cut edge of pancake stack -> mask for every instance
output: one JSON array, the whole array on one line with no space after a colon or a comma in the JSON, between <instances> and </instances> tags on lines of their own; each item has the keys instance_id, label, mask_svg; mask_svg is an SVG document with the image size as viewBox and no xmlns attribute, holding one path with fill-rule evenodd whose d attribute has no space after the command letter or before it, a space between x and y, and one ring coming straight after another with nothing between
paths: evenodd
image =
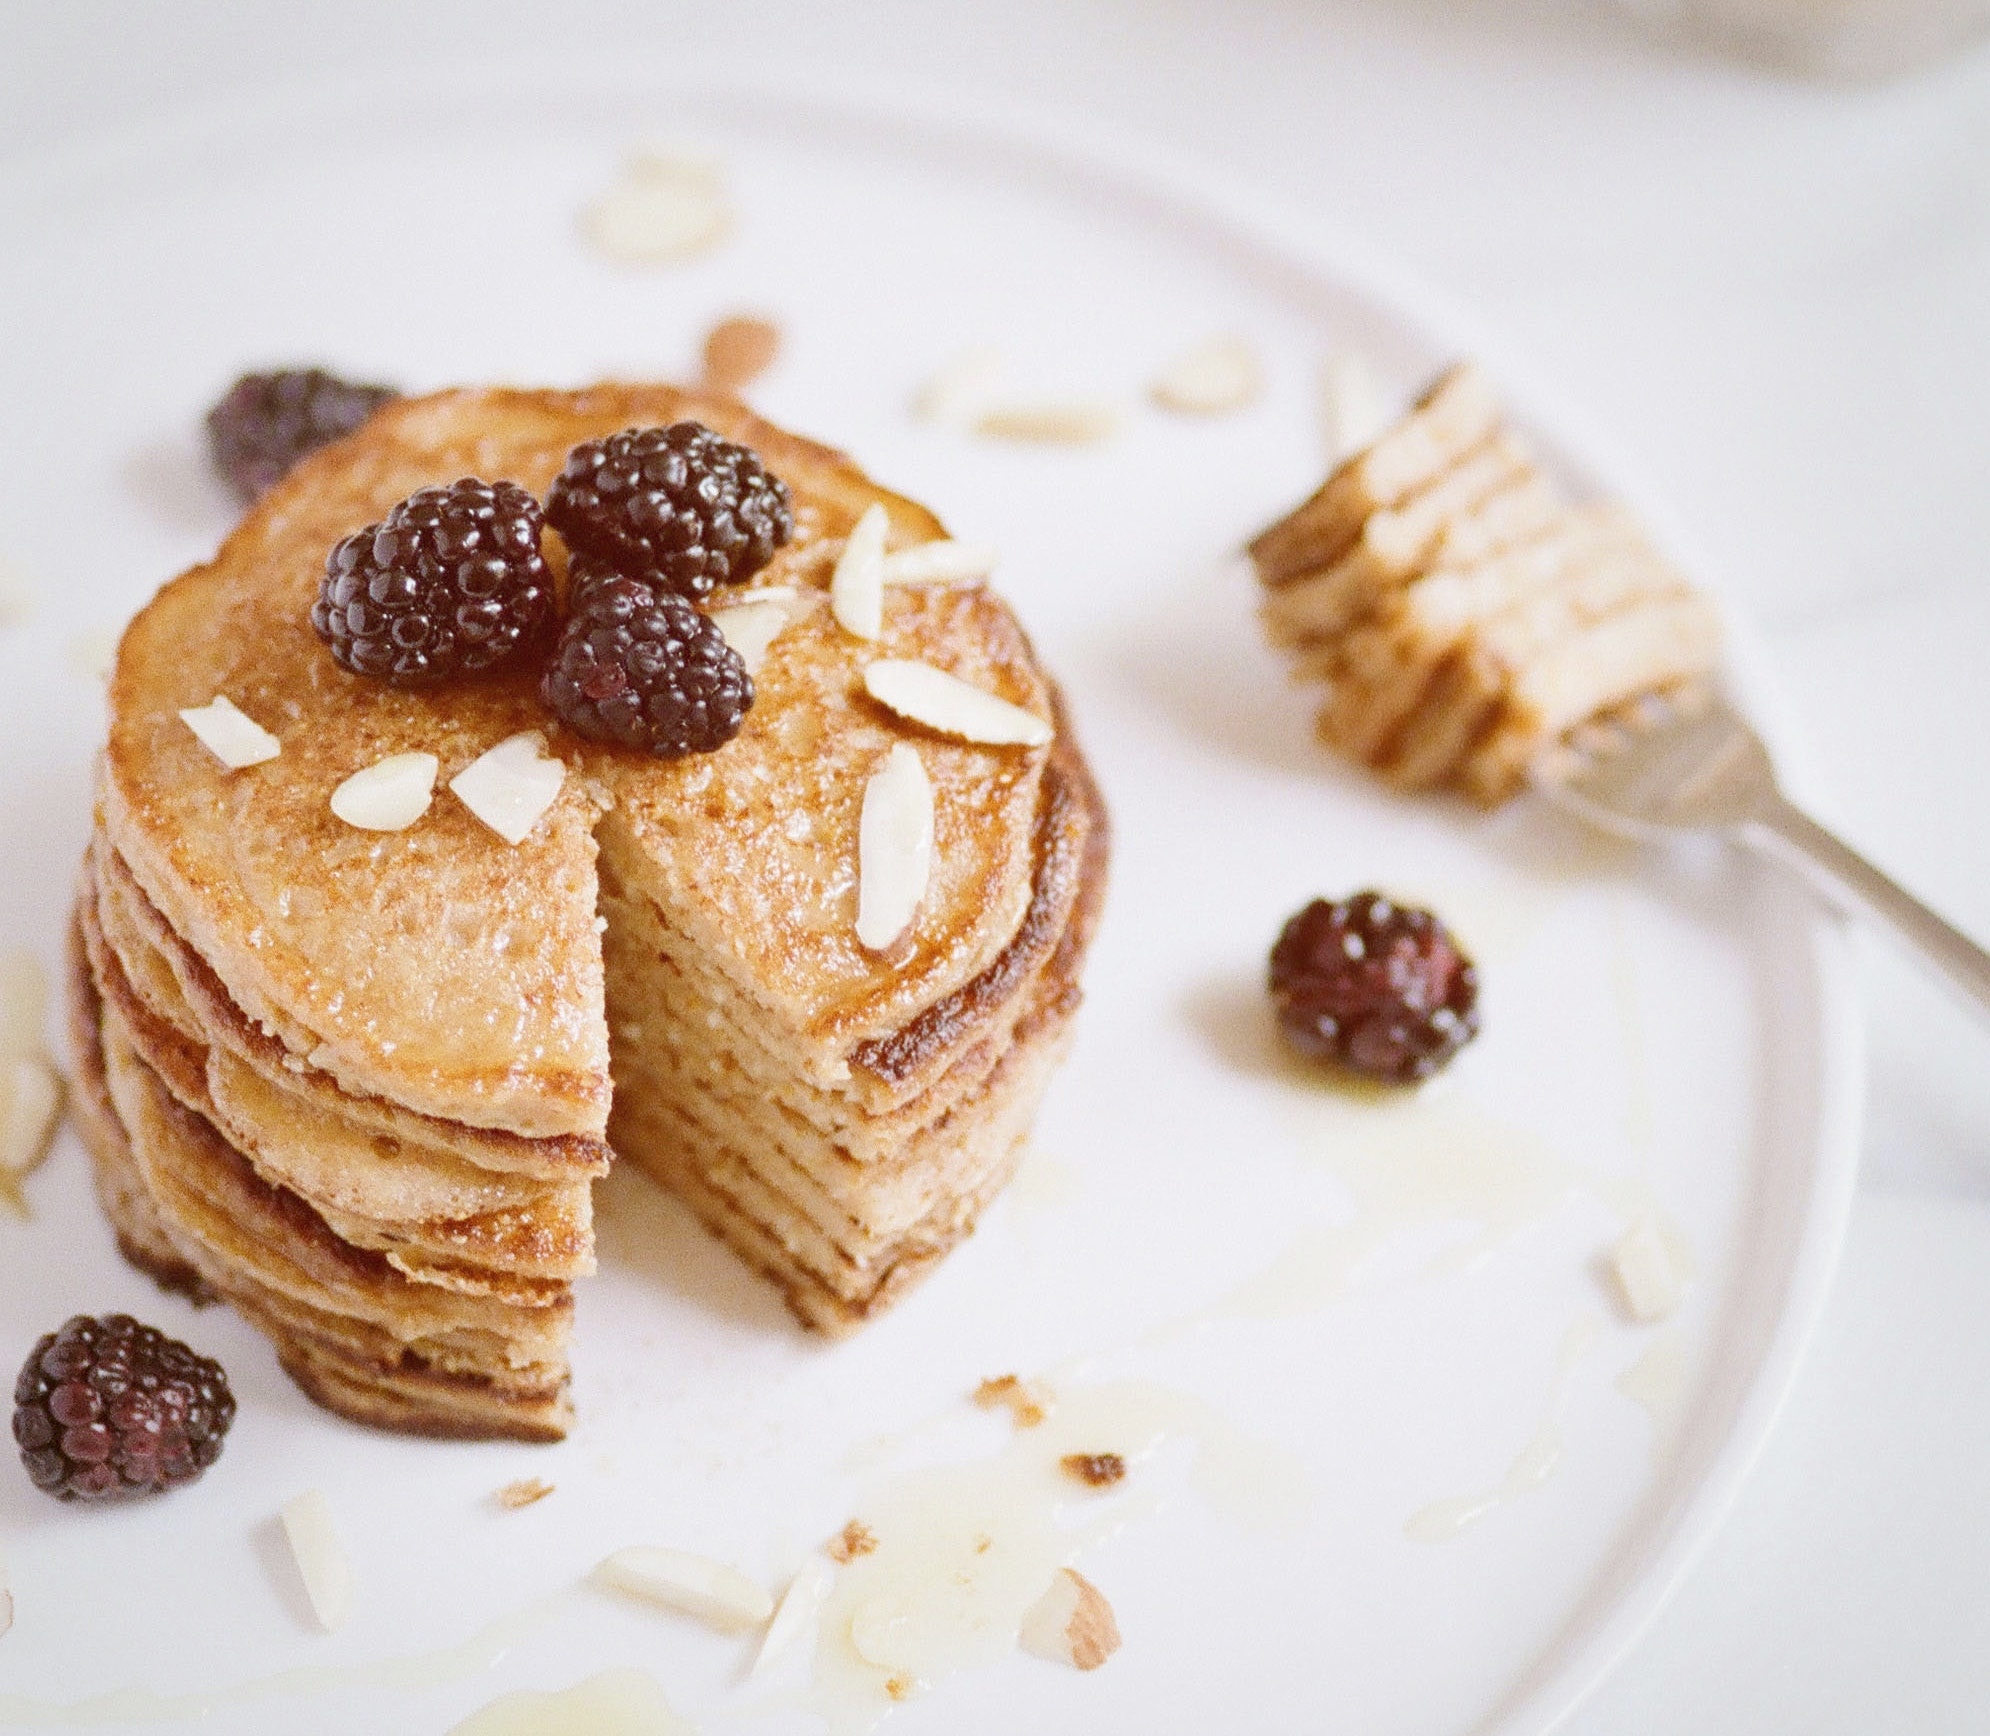
<instances>
[{"instance_id":1,"label":"cut edge of pancake stack","mask_svg":"<svg viewBox=\"0 0 1990 1736\"><path fill-rule=\"evenodd\" d=\"M1605 503L1572 505L1504 420L1490 382L1478 367L1464 363L1443 375L1398 423L1337 467L1311 497L1252 541L1250 552L1265 589L1261 615L1271 641L1292 655L1297 677L1326 686L1317 726L1325 742L1404 789L1454 788L1487 805L1513 794L1545 756L1618 728L1636 728L1654 707L1695 704L1718 660L1721 628L1714 607L1667 563L1624 509Z\"/></svg>"},{"instance_id":2,"label":"cut edge of pancake stack","mask_svg":"<svg viewBox=\"0 0 1990 1736\"><path fill-rule=\"evenodd\" d=\"M233 1003L215 972L166 921L101 831L86 856L72 939L72 1044L78 1059L79 1125L94 1161L99 1193L126 1256L169 1287L226 1300L275 1342L283 1368L316 1400L357 1419L405 1431L463 1437L561 1438L571 1418L567 1388L572 1279L594 1270L590 1181L609 1167L606 1145L578 1138L536 1140L436 1122L379 1099L352 1096L256 1025Z\"/></svg>"},{"instance_id":3,"label":"cut edge of pancake stack","mask_svg":"<svg viewBox=\"0 0 1990 1736\"><path fill-rule=\"evenodd\" d=\"M1039 811L1030 898L1013 940L985 972L895 1033L848 1050L811 1043L741 992L653 887L612 816L602 829L601 887L615 1099L608 1132L618 1158L635 1162L690 1205L713 1232L778 1286L798 1320L833 1336L853 1329L894 1300L965 1236L1014 1171L1043 1092L1066 1049L1079 996L1078 969L1096 919L1106 844L1104 810L1060 714Z\"/></svg>"}]
</instances>

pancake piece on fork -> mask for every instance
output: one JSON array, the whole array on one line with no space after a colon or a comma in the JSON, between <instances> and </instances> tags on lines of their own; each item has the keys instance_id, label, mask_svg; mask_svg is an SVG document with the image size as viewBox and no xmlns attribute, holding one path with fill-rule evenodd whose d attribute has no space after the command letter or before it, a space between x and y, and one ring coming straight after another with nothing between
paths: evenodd
<instances>
[{"instance_id":1,"label":"pancake piece on fork","mask_svg":"<svg viewBox=\"0 0 1990 1736\"><path fill-rule=\"evenodd\" d=\"M1442 374L1400 420L1335 468L1311 497L1253 539L1249 549L1263 588L1260 613L1269 640L1290 655L1297 678L1325 686L1317 731L1329 745L1404 789L1452 788L1490 806L1517 792L1537 764L1610 730L1639 728L1652 707L1696 704L1719 661L1721 629L1713 605L1668 564L1626 512L1606 502L1571 503L1504 419L1487 376L1468 362Z\"/></svg>"}]
</instances>

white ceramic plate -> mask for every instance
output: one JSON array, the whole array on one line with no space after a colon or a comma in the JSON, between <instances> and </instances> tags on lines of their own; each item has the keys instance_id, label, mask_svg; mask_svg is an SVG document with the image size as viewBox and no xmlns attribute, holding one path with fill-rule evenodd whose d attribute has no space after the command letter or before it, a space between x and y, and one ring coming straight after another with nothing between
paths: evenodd
<instances>
[{"instance_id":1,"label":"white ceramic plate","mask_svg":"<svg viewBox=\"0 0 1990 1736\"><path fill-rule=\"evenodd\" d=\"M1324 462L1313 383L1323 353L1359 349L1399 397L1462 351L1489 357L1530 429L1578 487L1629 486L1495 344L1359 250L1163 162L1053 128L696 81L673 90L543 70L449 87L298 91L9 173L0 184L0 556L33 588L33 613L0 633L0 926L54 965L101 722L90 645L226 531L231 513L200 459L199 415L243 367L308 360L409 385L684 374L709 319L742 307L777 316L787 347L756 398L775 419L830 439L1006 557L999 577L1067 686L1115 815L1117 859L1081 1032L1021 1182L926 1286L848 1345L818 1345L671 1204L625 1177L604 1202L603 1270L579 1304L576 1434L558 1449L424 1444L364 1432L312 1409L239 1321L161 1296L115 1258L72 1139L32 1183L33 1223L0 1220L0 1361L74 1310L131 1309L225 1358L242 1406L224 1461L193 1491L119 1512L58 1508L0 1469L0 1533L19 1616L0 1646L0 1726L125 1688L75 1716L224 1731L442 1730L501 1691L641 1665L701 1724L810 1729L813 1704L858 1729L890 1703L819 1699L799 1662L773 1686L741 1682L747 1647L575 1583L613 1548L664 1542L720 1555L773 1585L849 1516L893 1513L909 1466L1033 1450L962 1399L984 1375L1047 1370L1074 1410L1113 1406L1097 1383L1137 1378L1168 1439L1131 1477L1121 1526L1078 1499L1061 1516L1112 1533L1079 1556L1117 1608L1125 1650L1092 1676L1013 1654L946 1676L893 1712L905 1730L1547 1729L1632 1639L1716 1520L1762 1440L1824 1291L1852 1173L1858 1041L1834 933L1791 886L1716 855L1628 856L1525 803L1496 816L1388 797L1325 761L1259 636L1227 550L1313 484ZM1281 1062L1258 988L1267 943L1298 903L1374 883L1434 902L1480 954L1487 1029L1441 1087L1396 1110L1343 1099ZM727 165L738 221L725 247L668 270L619 269L581 244L575 216L642 137L687 140ZM1096 448L1011 447L918 423L907 406L921 380L967 343L1000 345L1017 390L1123 403L1124 432ZM328 1493L358 1571L357 1614L335 1637L312 1633L272 1515L306 1486ZM1265 401L1231 419L1170 418L1141 393L1175 351L1218 332L1246 334L1269 365ZM1628 1216L1651 1209L1677 1227L1696 1274L1674 1322L1638 1329L1616 1313L1599 1262ZM558 1485L528 1511L499 1513L489 1493L521 1475Z\"/></svg>"}]
</instances>

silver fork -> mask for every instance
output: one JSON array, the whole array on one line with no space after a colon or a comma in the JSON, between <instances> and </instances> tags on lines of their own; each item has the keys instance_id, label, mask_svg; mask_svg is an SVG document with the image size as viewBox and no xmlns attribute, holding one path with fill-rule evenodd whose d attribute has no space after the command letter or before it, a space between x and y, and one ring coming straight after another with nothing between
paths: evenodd
<instances>
[{"instance_id":1,"label":"silver fork","mask_svg":"<svg viewBox=\"0 0 1990 1736\"><path fill-rule=\"evenodd\" d=\"M1787 799L1779 787L1768 751L1753 729L1722 699L1694 713L1674 715L1594 755L1571 755L1546 764L1534 783L1555 801L1606 829L1643 840L1677 830L1712 832L1740 841L1797 869L1833 903L1875 918L1923 955L1981 1009L1990 1010L1990 953L1926 906Z\"/></svg>"}]
</instances>

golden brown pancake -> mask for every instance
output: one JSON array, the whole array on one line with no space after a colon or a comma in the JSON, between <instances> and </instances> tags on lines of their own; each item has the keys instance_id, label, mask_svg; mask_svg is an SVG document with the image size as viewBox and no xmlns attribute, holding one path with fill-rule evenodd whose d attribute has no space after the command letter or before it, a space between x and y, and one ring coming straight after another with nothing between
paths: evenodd
<instances>
[{"instance_id":1,"label":"golden brown pancake","mask_svg":"<svg viewBox=\"0 0 1990 1736\"><path fill-rule=\"evenodd\" d=\"M679 1193L782 1290L806 1324L839 1331L867 1317L964 1235L1007 1177L1067 1033L1105 870L1105 815L1053 687L1006 604L982 585L893 585L879 641L856 640L832 620L826 592L840 540L871 503L885 507L895 547L945 535L927 510L876 487L842 455L769 426L735 403L651 385L576 392L461 391L393 404L268 493L211 561L169 584L126 632L114 675L96 835L78 900L77 1048L100 1191L128 1254L163 1277L219 1292L274 1339L286 1369L325 1404L388 1427L546 1439L564 1427L569 1284L593 1264L587 1187L613 1148ZM432 691L400 691L340 670L307 623L328 548L420 487L472 474L541 492L580 440L689 417L753 447L793 493L797 534L765 571L715 604L787 584L803 601L760 665L746 725L720 752L672 761L580 741L538 702L536 667ZM935 792L935 868L914 925L885 958L855 939L857 828L866 778L905 740L915 744ZM1045 748L975 746L909 725L868 700L861 670L877 656L927 660L1056 723ZM540 729L569 772L557 802L520 846L505 844L446 790L447 780L500 739ZM437 754L442 767L429 813L400 833L359 832L330 813L330 793L356 769L409 750ZM281 740L277 759L228 772L176 715L223 694Z\"/></svg>"},{"instance_id":2,"label":"golden brown pancake","mask_svg":"<svg viewBox=\"0 0 1990 1736\"><path fill-rule=\"evenodd\" d=\"M1504 800L1588 733L1634 723L1656 697L1681 702L1710 678L1719 658L1719 617L1620 508L1572 504L1504 421L1488 379L1465 363L1442 374L1397 423L1336 467L1310 498L1254 539L1249 548L1264 588L1260 612L1270 640L1293 655L1298 678L1327 685L1317 730L1336 749L1404 789L1455 788L1488 805Z\"/></svg>"}]
</instances>

